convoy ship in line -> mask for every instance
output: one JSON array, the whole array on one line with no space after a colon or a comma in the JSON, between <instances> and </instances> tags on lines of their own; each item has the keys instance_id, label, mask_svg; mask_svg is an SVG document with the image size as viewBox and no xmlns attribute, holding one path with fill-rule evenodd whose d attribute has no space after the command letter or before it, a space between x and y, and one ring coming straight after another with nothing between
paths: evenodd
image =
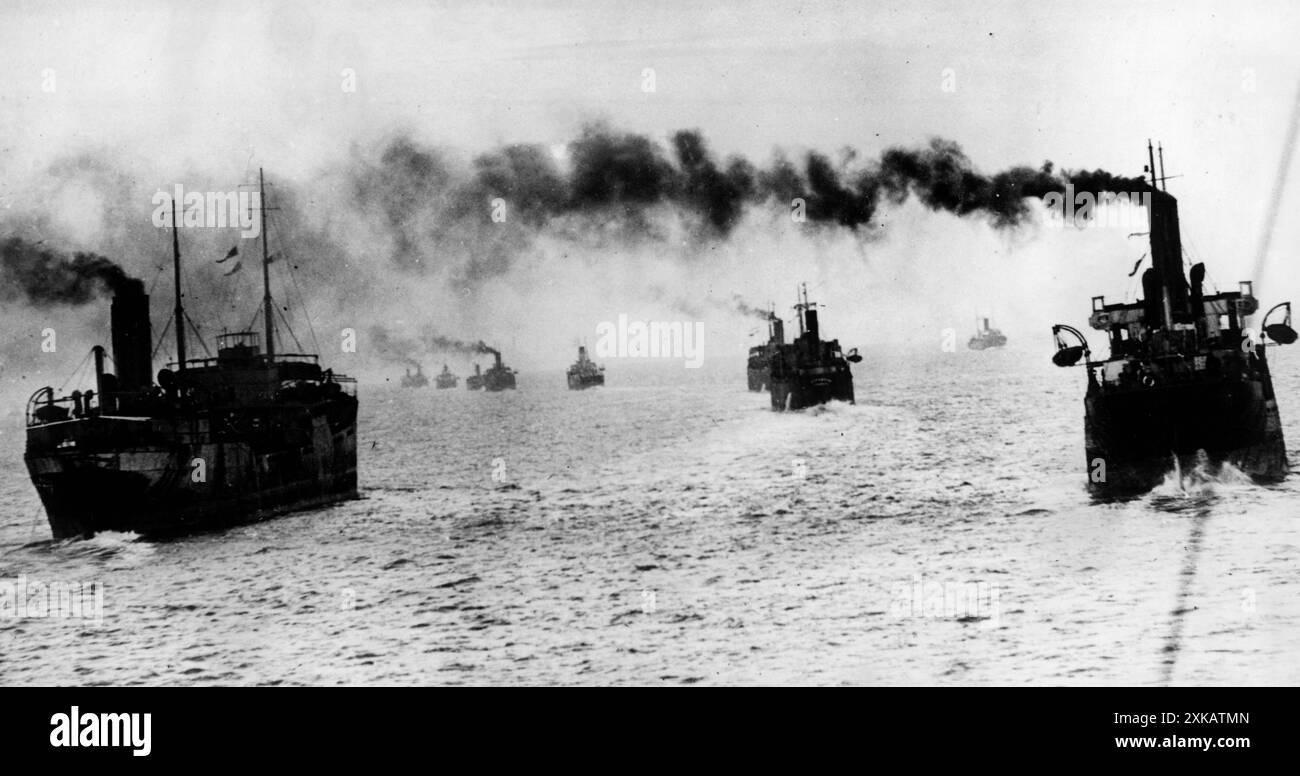
<instances>
[{"instance_id":1,"label":"convoy ship in line","mask_svg":"<svg viewBox=\"0 0 1300 776\"><path fill-rule=\"evenodd\" d=\"M139 280L117 289L111 304L111 336L115 374L104 372L104 347L94 347L95 388L60 397L48 386L37 391L28 402L25 461L56 540L109 530L159 536L224 527L357 497L357 409L354 380L322 368L317 354L276 353L263 182L261 198L264 342L254 330L218 335L216 358L188 359L175 202L172 228L177 361L151 378L153 345L148 296Z\"/></svg>"},{"instance_id":2,"label":"convoy ship in line","mask_svg":"<svg viewBox=\"0 0 1300 776\"><path fill-rule=\"evenodd\" d=\"M455 388L459 382L459 377L451 372L446 364L444 364L442 372L436 376L435 384L437 389L446 389Z\"/></svg>"},{"instance_id":3,"label":"convoy ship in line","mask_svg":"<svg viewBox=\"0 0 1300 776\"><path fill-rule=\"evenodd\" d=\"M778 411L802 409L834 400L855 403L853 380L849 364L862 361L855 348L846 356L842 353L837 340L821 341L818 315L815 304L808 301L806 283L801 290L801 301L795 305L801 334L790 343L777 345L770 361L770 396L772 409Z\"/></svg>"},{"instance_id":4,"label":"convoy ship in line","mask_svg":"<svg viewBox=\"0 0 1300 776\"><path fill-rule=\"evenodd\" d=\"M760 392L770 388L770 369L772 359L778 347L784 343L783 321L775 315L774 311L768 313L768 341L762 345L750 347L747 365L747 381L748 389L753 392Z\"/></svg>"},{"instance_id":5,"label":"convoy ship in line","mask_svg":"<svg viewBox=\"0 0 1300 776\"><path fill-rule=\"evenodd\" d=\"M1205 264L1197 262L1185 276L1176 199L1163 188L1164 174L1157 178L1154 154L1149 143L1149 234L1151 265L1142 275L1143 299L1130 304L1106 304L1103 297L1094 297L1089 325L1108 336L1110 353L1107 359L1093 360L1088 343L1080 331L1060 323L1052 328L1058 350L1052 359L1059 367L1083 364L1087 380L1084 409L1086 467L1089 487L1096 493L1122 495L1150 490L1172 469L1189 470L1203 459L1214 464L1229 463L1260 481L1277 481L1288 472L1285 444L1266 352L1268 343L1291 344L1298 337L1290 325L1290 302L1274 306L1263 318L1260 335L1247 327L1247 318L1260 308L1249 281L1242 281L1237 291L1205 294ZM1284 308L1285 320L1269 324L1270 315Z\"/></svg>"},{"instance_id":6,"label":"convoy ship in line","mask_svg":"<svg viewBox=\"0 0 1300 776\"><path fill-rule=\"evenodd\" d=\"M968 348L972 350L982 350L1005 346L1007 342L1005 335L999 330L990 326L990 318L977 319L976 333L968 342Z\"/></svg>"},{"instance_id":7,"label":"convoy ship in line","mask_svg":"<svg viewBox=\"0 0 1300 776\"><path fill-rule=\"evenodd\" d=\"M468 390L485 390L491 392L497 392L509 389L516 389L516 372L503 364L500 352L481 342L477 345L479 352L493 354L495 363L485 371L481 370L479 365L475 363L475 374L466 378L466 386Z\"/></svg>"},{"instance_id":8,"label":"convoy ship in line","mask_svg":"<svg viewBox=\"0 0 1300 776\"><path fill-rule=\"evenodd\" d=\"M416 388L428 386L428 378L423 374L421 365L417 364L415 374L411 373L409 367L406 370L404 375L401 380L401 387L408 388Z\"/></svg>"},{"instance_id":9,"label":"convoy ship in line","mask_svg":"<svg viewBox=\"0 0 1300 776\"><path fill-rule=\"evenodd\" d=\"M596 364L588 358L586 346L580 346L578 359L567 371L566 376L569 389L574 390L580 390L591 387L603 386L605 382L604 367Z\"/></svg>"}]
</instances>

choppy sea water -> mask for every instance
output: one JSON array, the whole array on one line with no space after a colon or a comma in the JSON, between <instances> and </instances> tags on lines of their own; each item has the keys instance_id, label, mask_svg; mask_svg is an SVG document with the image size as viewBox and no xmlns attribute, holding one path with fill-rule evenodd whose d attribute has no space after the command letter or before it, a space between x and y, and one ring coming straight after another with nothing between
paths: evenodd
<instances>
[{"instance_id":1,"label":"choppy sea water","mask_svg":"<svg viewBox=\"0 0 1300 776\"><path fill-rule=\"evenodd\" d=\"M1140 684L1295 683L1300 680L1300 524L1295 507L1300 477L1262 488L1231 472L1182 471L1148 496L1120 504L1094 504L1083 486L1081 371L1053 369L1044 348L979 353L872 354L854 370L859 403L781 415L768 411L766 396L745 391L743 364L694 370L610 361L606 388L570 393L561 374L521 374L519 390L497 395L362 385L361 500L231 530L158 543L119 533L54 543L21 463L22 417L10 414L0 435L0 583L100 583L103 591L102 620L53 616L0 616L0 683L9 684L1011 684ZM1291 455L1300 441L1300 366L1283 350L1273 361Z\"/></svg>"}]
</instances>

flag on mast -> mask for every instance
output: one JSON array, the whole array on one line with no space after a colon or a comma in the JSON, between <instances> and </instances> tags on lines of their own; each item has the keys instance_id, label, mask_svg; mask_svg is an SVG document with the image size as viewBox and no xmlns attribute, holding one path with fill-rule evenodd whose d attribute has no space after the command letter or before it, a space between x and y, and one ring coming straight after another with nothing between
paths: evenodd
<instances>
[{"instance_id":1,"label":"flag on mast","mask_svg":"<svg viewBox=\"0 0 1300 776\"><path fill-rule=\"evenodd\" d=\"M232 247L225 257L217 260L217 263L222 263L233 257L238 255L238 245Z\"/></svg>"}]
</instances>

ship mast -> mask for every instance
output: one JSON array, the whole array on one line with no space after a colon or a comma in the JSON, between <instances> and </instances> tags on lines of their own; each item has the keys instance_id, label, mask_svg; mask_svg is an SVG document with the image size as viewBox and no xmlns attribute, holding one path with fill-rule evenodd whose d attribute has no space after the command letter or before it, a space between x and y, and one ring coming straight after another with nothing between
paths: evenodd
<instances>
[{"instance_id":1,"label":"ship mast","mask_svg":"<svg viewBox=\"0 0 1300 776\"><path fill-rule=\"evenodd\" d=\"M269 258L267 238L266 217L267 202L266 197L263 170L259 166L259 183L261 202L260 214L261 220L262 246L262 263L264 291L263 302L267 363L274 361L274 330L272 304L269 281Z\"/></svg>"},{"instance_id":2,"label":"ship mast","mask_svg":"<svg viewBox=\"0 0 1300 776\"><path fill-rule=\"evenodd\" d=\"M1166 330L1172 330L1172 314L1169 287L1171 279L1164 276L1165 272L1161 271L1160 276L1164 324ZM1156 196L1160 195L1159 179L1157 174L1153 147L1150 139L1148 140L1149 168L1151 175L1151 184ZM1149 209L1149 227L1152 255L1155 256L1155 238L1156 227L1154 215L1154 204ZM1153 265L1158 263L1153 260Z\"/></svg>"},{"instance_id":3,"label":"ship mast","mask_svg":"<svg viewBox=\"0 0 1300 776\"><path fill-rule=\"evenodd\" d=\"M808 306L807 300L806 283L801 284L798 297L800 301L796 305L797 315L799 323L800 337L805 333L804 314Z\"/></svg>"},{"instance_id":4,"label":"ship mast","mask_svg":"<svg viewBox=\"0 0 1300 776\"><path fill-rule=\"evenodd\" d=\"M174 321L176 326L177 355L178 359L178 371L183 373L186 369L186 348L185 321L182 300L180 258L176 204L174 197L172 203L173 248L175 295Z\"/></svg>"}]
</instances>

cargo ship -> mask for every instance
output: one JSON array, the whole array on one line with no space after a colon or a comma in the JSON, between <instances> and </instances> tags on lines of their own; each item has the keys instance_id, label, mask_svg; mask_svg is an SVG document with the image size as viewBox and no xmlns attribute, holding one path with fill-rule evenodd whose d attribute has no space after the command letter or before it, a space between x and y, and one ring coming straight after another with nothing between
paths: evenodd
<instances>
[{"instance_id":1,"label":"cargo ship","mask_svg":"<svg viewBox=\"0 0 1300 776\"><path fill-rule=\"evenodd\" d=\"M1289 301L1272 307L1263 318L1258 332L1246 323L1259 307L1249 280L1240 283L1237 291L1206 293L1204 263L1195 263L1185 275L1177 201L1165 188L1163 170L1157 178L1154 153L1149 142L1148 220L1151 264L1142 277L1143 298L1133 303L1106 304L1104 297L1093 297L1089 325L1107 336L1110 356L1094 361L1087 339L1077 329L1059 323L1052 328L1057 348L1052 361L1060 367L1083 365L1087 383L1084 399L1085 469L1089 488L1096 494L1123 496L1146 491L1160 483L1169 472L1189 470L1203 460L1216 466L1228 463L1261 482L1277 481L1288 473L1285 443L1266 350L1268 345L1294 343ZM1269 324L1269 318L1282 310L1285 319Z\"/></svg>"},{"instance_id":2,"label":"cargo ship","mask_svg":"<svg viewBox=\"0 0 1300 776\"><path fill-rule=\"evenodd\" d=\"M1005 335L999 330L990 326L990 319L986 317L977 320L975 334L968 342L968 348L972 350L983 350L1005 346L1007 342Z\"/></svg>"},{"instance_id":3,"label":"cargo ship","mask_svg":"<svg viewBox=\"0 0 1300 776\"><path fill-rule=\"evenodd\" d=\"M586 346L580 346L578 359L567 371L567 381L569 389L576 390L605 385L604 366L598 366L588 358Z\"/></svg>"},{"instance_id":4,"label":"cargo ship","mask_svg":"<svg viewBox=\"0 0 1300 776\"><path fill-rule=\"evenodd\" d=\"M500 352L481 342L477 345L478 352L493 354L495 361L494 365L482 372L480 366L475 363L475 374L466 379L466 385L468 390L484 390L492 392L502 391L508 389L516 389L516 375L513 370L503 365Z\"/></svg>"},{"instance_id":5,"label":"cargo ship","mask_svg":"<svg viewBox=\"0 0 1300 776\"><path fill-rule=\"evenodd\" d=\"M428 378L423 374L421 365L416 364L416 372L412 374L409 367L406 370L405 374L401 380L401 387L406 388L418 388L428 386Z\"/></svg>"},{"instance_id":6,"label":"cargo ship","mask_svg":"<svg viewBox=\"0 0 1300 776\"><path fill-rule=\"evenodd\" d=\"M458 385L459 377L450 372L448 366L444 364L442 372L436 376L435 384L437 389L447 389L454 388Z\"/></svg>"},{"instance_id":7,"label":"cargo ship","mask_svg":"<svg viewBox=\"0 0 1300 776\"><path fill-rule=\"evenodd\" d=\"M58 397L50 386L39 389L28 402L25 462L56 539L90 536L101 531L134 532L145 536L177 534L224 527L357 497L357 400L354 380L321 367L318 355L276 352L266 239L265 186L262 182L263 332L245 331L218 335L216 357L187 359L187 319L182 305L180 249L173 202L172 247L176 302L171 325L176 338L177 361L151 378L153 346L149 299L138 280L115 289L110 311L114 373L105 372L105 348L93 347L95 387Z\"/></svg>"},{"instance_id":8,"label":"cargo ship","mask_svg":"<svg viewBox=\"0 0 1300 776\"><path fill-rule=\"evenodd\" d=\"M768 312L768 341L762 345L750 348L747 365L747 382L748 390L755 392L760 392L770 387L770 367L772 358L778 347L784 343L783 321L776 316L774 312Z\"/></svg>"},{"instance_id":9,"label":"cargo ship","mask_svg":"<svg viewBox=\"0 0 1300 776\"><path fill-rule=\"evenodd\" d=\"M808 301L806 283L801 290L801 300L795 307L801 333L790 343L777 345L770 361L770 396L772 409L778 411L802 409L832 401L855 402L853 380L849 364L862 361L855 348L846 355L842 353L837 340L821 341L818 314L815 304Z\"/></svg>"}]
</instances>

